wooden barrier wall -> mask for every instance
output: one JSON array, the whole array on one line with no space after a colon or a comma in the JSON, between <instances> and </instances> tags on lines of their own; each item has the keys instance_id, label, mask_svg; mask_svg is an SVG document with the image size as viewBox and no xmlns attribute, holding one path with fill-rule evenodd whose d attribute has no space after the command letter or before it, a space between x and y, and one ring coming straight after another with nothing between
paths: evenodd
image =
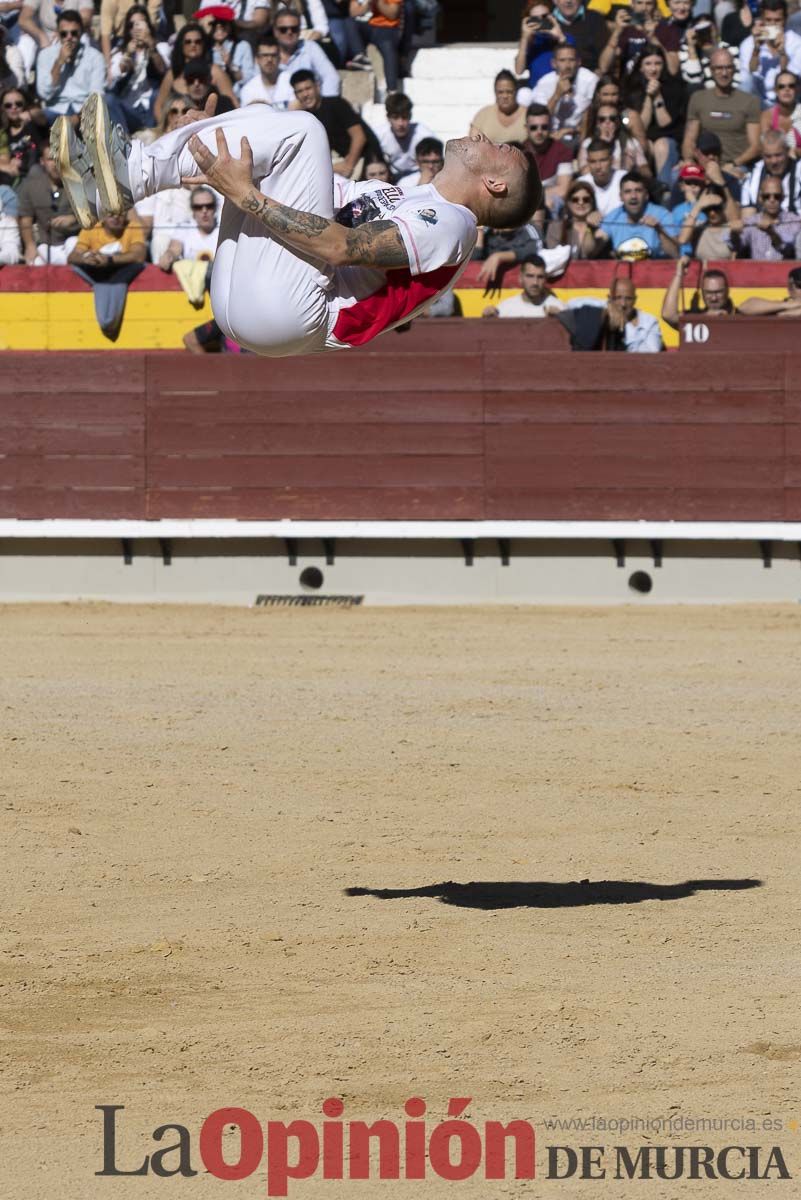
<instances>
[{"instance_id":1,"label":"wooden barrier wall","mask_svg":"<svg viewBox=\"0 0 801 1200\"><path fill-rule=\"evenodd\" d=\"M0 378L0 517L57 518L540 519L801 520L801 353L758 355L742 353L641 356L530 352L532 323L421 323L407 334L386 336L374 349L280 361L237 355L199 358L175 354L4 354Z\"/></svg>"}]
</instances>

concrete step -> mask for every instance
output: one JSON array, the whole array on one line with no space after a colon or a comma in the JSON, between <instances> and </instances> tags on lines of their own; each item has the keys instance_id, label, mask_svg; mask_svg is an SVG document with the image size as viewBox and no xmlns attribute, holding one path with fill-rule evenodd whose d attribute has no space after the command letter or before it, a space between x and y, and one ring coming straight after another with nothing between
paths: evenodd
<instances>
[{"instance_id":1,"label":"concrete step","mask_svg":"<svg viewBox=\"0 0 801 1200\"><path fill-rule=\"evenodd\" d=\"M419 49L412 66L412 80L427 79L441 85L444 80L472 78L485 81L491 97L493 77L502 69L513 69L516 46L512 43L500 46L460 45Z\"/></svg>"}]
</instances>

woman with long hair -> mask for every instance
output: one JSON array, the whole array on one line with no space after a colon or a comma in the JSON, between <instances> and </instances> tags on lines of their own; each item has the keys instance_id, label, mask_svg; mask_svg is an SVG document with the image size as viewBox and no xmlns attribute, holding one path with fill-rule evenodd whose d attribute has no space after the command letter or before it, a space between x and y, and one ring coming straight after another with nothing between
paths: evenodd
<instances>
[{"instance_id":1,"label":"woman with long hair","mask_svg":"<svg viewBox=\"0 0 801 1200\"><path fill-rule=\"evenodd\" d=\"M501 70L494 79L495 102L479 110L471 120L470 134L482 133L492 141L501 143L524 142L527 136L526 123L526 108L517 102L517 79L509 70Z\"/></svg>"},{"instance_id":2,"label":"woman with long hair","mask_svg":"<svg viewBox=\"0 0 801 1200\"><path fill-rule=\"evenodd\" d=\"M39 160L42 147L46 144L48 135L47 121L38 102L29 100L26 92L13 85L0 94L0 183L16 188L26 176L31 166Z\"/></svg>"},{"instance_id":3,"label":"woman with long hair","mask_svg":"<svg viewBox=\"0 0 801 1200\"><path fill-rule=\"evenodd\" d=\"M627 132L639 141L644 151L647 151L647 139L639 113L635 110L624 106L621 84L612 75L601 75L590 105L582 119L580 136L582 140L589 138L590 130L595 126L598 108L602 105L610 105L620 109L622 114L622 123Z\"/></svg>"},{"instance_id":4,"label":"woman with long hair","mask_svg":"<svg viewBox=\"0 0 801 1200\"><path fill-rule=\"evenodd\" d=\"M156 95L167 70L169 59L169 46L166 42L159 43L146 5L136 4L127 11L121 42L111 53L109 72L110 87L105 95L113 120L124 125L131 134L145 128L153 128L156 122L153 107Z\"/></svg>"},{"instance_id":5,"label":"woman with long hair","mask_svg":"<svg viewBox=\"0 0 801 1200\"><path fill-rule=\"evenodd\" d=\"M604 255L609 240L600 232L601 216L597 208L596 198L592 185L576 179L567 191L561 216L548 222L545 246L550 249L569 245L573 259L594 259Z\"/></svg>"},{"instance_id":6,"label":"woman with long hair","mask_svg":"<svg viewBox=\"0 0 801 1200\"><path fill-rule=\"evenodd\" d=\"M775 80L776 104L761 113L761 132L775 130L784 133L788 146L793 154L798 158L801 153L801 104L799 104L799 77L789 70L781 70Z\"/></svg>"},{"instance_id":7,"label":"woman with long hair","mask_svg":"<svg viewBox=\"0 0 801 1200\"><path fill-rule=\"evenodd\" d=\"M174 91L185 93L186 84L183 73L187 63L196 61L205 63L210 67L212 84L219 93L229 98L235 108L237 104L231 81L223 68L213 62L212 41L198 22L189 22L182 27L177 37L173 48L170 67L164 75L154 106L155 119L160 121L168 96Z\"/></svg>"},{"instance_id":8,"label":"woman with long hair","mask_svg":"<svg viewBox=\"0 0 801 1200\"><path fill-rule=\"evenodd\" d=\"M672 182L672 170L679 160L679 145L683 132L687 100L686 89L680 77L669 74L665 52L660 44L648 44L635 61L625 89L625 102L628 107L637 111L641 117L658 179L669 186Z\"/></svg>"},{"instance_id":9,"label":"woman with long hair","mask_svg":"<svg viewBox=\"0 0 801 1200\"><path fill-rule=\"evenodd\" d=\"M636 170L649 177L652 173L644 150L638 139L624 126L622 108L609 104L600 104L596 110L594 124L590 124L588 136L582 141L578 156L578 170L582 172L587 168L587 148L592 140L600 140L610 145L614 168L626 171Z\"/></svg>"}]
</instances>

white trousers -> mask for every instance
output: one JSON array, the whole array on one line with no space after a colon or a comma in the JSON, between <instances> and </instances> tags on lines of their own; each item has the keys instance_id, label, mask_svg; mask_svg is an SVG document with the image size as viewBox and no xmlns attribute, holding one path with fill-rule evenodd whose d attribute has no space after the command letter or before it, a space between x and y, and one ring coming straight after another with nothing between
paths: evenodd
<instances>
[{"instance_id":1,"label":"white trousers","mask_svg":"<svg viewBox=\"0 0 801 1200\"><path fill-rule=\"evenodd\" d=\"M278 357L324 350L329 327L333 269L286 246L257 219L225 201L210 288L214 316L226 336L258 354ZM180 186L182 178L202 174L187 145L194 133L216 154L216 131L223 128L232 157L239 157L241 137L246 137L254 154L254 177L264 176L259 186L262 193L285 205L331 219L333 215L333 175L328 139L322 124L306 112L276 112L259 103L173 131L148 146L136 140L132 143L128 166L135 203L159 191Z\"/></svg>"}]
</instances>

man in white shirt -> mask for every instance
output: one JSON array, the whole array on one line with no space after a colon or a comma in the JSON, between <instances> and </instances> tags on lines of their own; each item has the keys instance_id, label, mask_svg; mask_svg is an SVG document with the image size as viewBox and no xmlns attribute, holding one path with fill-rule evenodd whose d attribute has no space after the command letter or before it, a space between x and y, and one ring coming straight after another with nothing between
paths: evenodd
<instances>
[{"instance_id":1,"label":"man in white shirt","mask_svg":"<svg viewBox=\"0 0 801 1200\"><path fill-rule=\"evenodd\" d=\"M217 196L211 189L201 185L191 191L190 206L193 223L181 228L176 229L167 249L158 260L158 265L165 271L171 271L174 263L180 259L193 259L202 258L209 261L213 260L217 247L219 232L217 220Z\"/></svg>"},{"instance_id":2,"label":"man in white shirt","mask_svg":"<svg viewBox=\"0 0 801 1200\"><path fill-rule=\"evenodd\" d=\"M621 169L614 170L611 146L597 138L587 147L587 159L588 173L579 177L578 182L592 186L596 199L596 207L603 218L621 205L620 184L626 173Z\"/></svg>"},{"instance_id":3,"label":"man in white shirt","mask_svg":"<svg viewBox=\"0 0 801 1200\"><path fill-rule=\"evenodd\" d=\"M556 298L548 287L545 261L537 256L533 256L522 264L520 270L520 280L523 291L518 295L500 301L498 305L487 306L482 313L482 317L519 318L542 318L563 311L564 305Z\"/></svg>"},{"instance_id":4,"label":"man in white shirt","mask_svg":"<svg viewBox=\"0 0 801 1200\"><path fill-rule=\"evenodd\" d=\"M605 323L612 336L622 333L623 347L616 347L632 353L660 352L664 347L658 319L648 313L636 308L636 291L631 278L619 277L611 283L607 300L585 297L579 297L568 302L568 308L572 310L587 306L606 309Z\"/></svg>"},{"instance_id":5,"label":"man in white shirt","mask_svg":"<svg viewBox=\"0 0 801 1200\"><path fill-rule=\"evenodd\" d=\"M557 47L552 56L553 70L542 77L533 89L531 101L547 106L551 115L552 133L556 136L575 135L584 113L590 105L598 82L598 77L594 72L580 66L576 47L565 44Z\"/></svg>"},{"instance_id":6,"label":"man in white shirt","mask_svg":"<svg viewBox=\"0 0 801 1200\"><path fill-rule=\"evenodd\" d=\"M249 81L242 86L240 93L240 102L242 106L256 102L262 102L272 105L275 101L276 90L279 76L279 49L276 40L270 35L262 35L258 43L255 56L258 71Z\"/></svg>"},{"instance_id":7,"label":"man in white shirt","mask_svg":"<svg viewBox=\"0 0 801 1200\"><path fill-rule=\"evenodd\" d=\"M762 155L742 183L740 201L743 216L752 216L756 211L761 187L764 179L773 178L781 181L783 196L783 208L794 214L801 214L801 165L796 158L791 159L784 134L780 131L770 129L763 132L760 139Z\"/></svg>"},{"instance_id":8,"label":"man in white shirt","mask_svg":"<svg viewBox=\"0 0 801 1200\"><path fill-rule=\"evenodd\" d=\"M775 82L781 71L789 71L798 76L801 71L801 36L786 27L787 12L785 0L764 0L758 18L754 21L752 33L739 46L742 89L757 95L763 108L776 103Z\"/></svg>"},{"instance_id":9,"label":"man in white shirt","mask_svg":"<svg viewBox=\"0 0 801 1200\"><path fill-rule=\"evenodd\" d=\"M311 70L319 80L322 96L338 96L342 88L338 72L322 49L313 40L300 41L300 18L293 9L281 9L276 15L273 28L279 50L279 75L273 102L294 103L295 97L290 78L299 69Z\"/></svg>"},{"instance_id":10,"label":"man in white shirt","mask_svg":"<svg viewBox=\"0 0 801 1200\"><path fill-rule=\"evenodd\" d=\"M422 139L435 137L424 124L412 121L413 104L405 94L395 92L388 95L385 104L387 123L374 126L374 131L378 139L386 161L395 178L406 176L416 170L416 152L418 144Z\"/></svg>"}]
</instances>

